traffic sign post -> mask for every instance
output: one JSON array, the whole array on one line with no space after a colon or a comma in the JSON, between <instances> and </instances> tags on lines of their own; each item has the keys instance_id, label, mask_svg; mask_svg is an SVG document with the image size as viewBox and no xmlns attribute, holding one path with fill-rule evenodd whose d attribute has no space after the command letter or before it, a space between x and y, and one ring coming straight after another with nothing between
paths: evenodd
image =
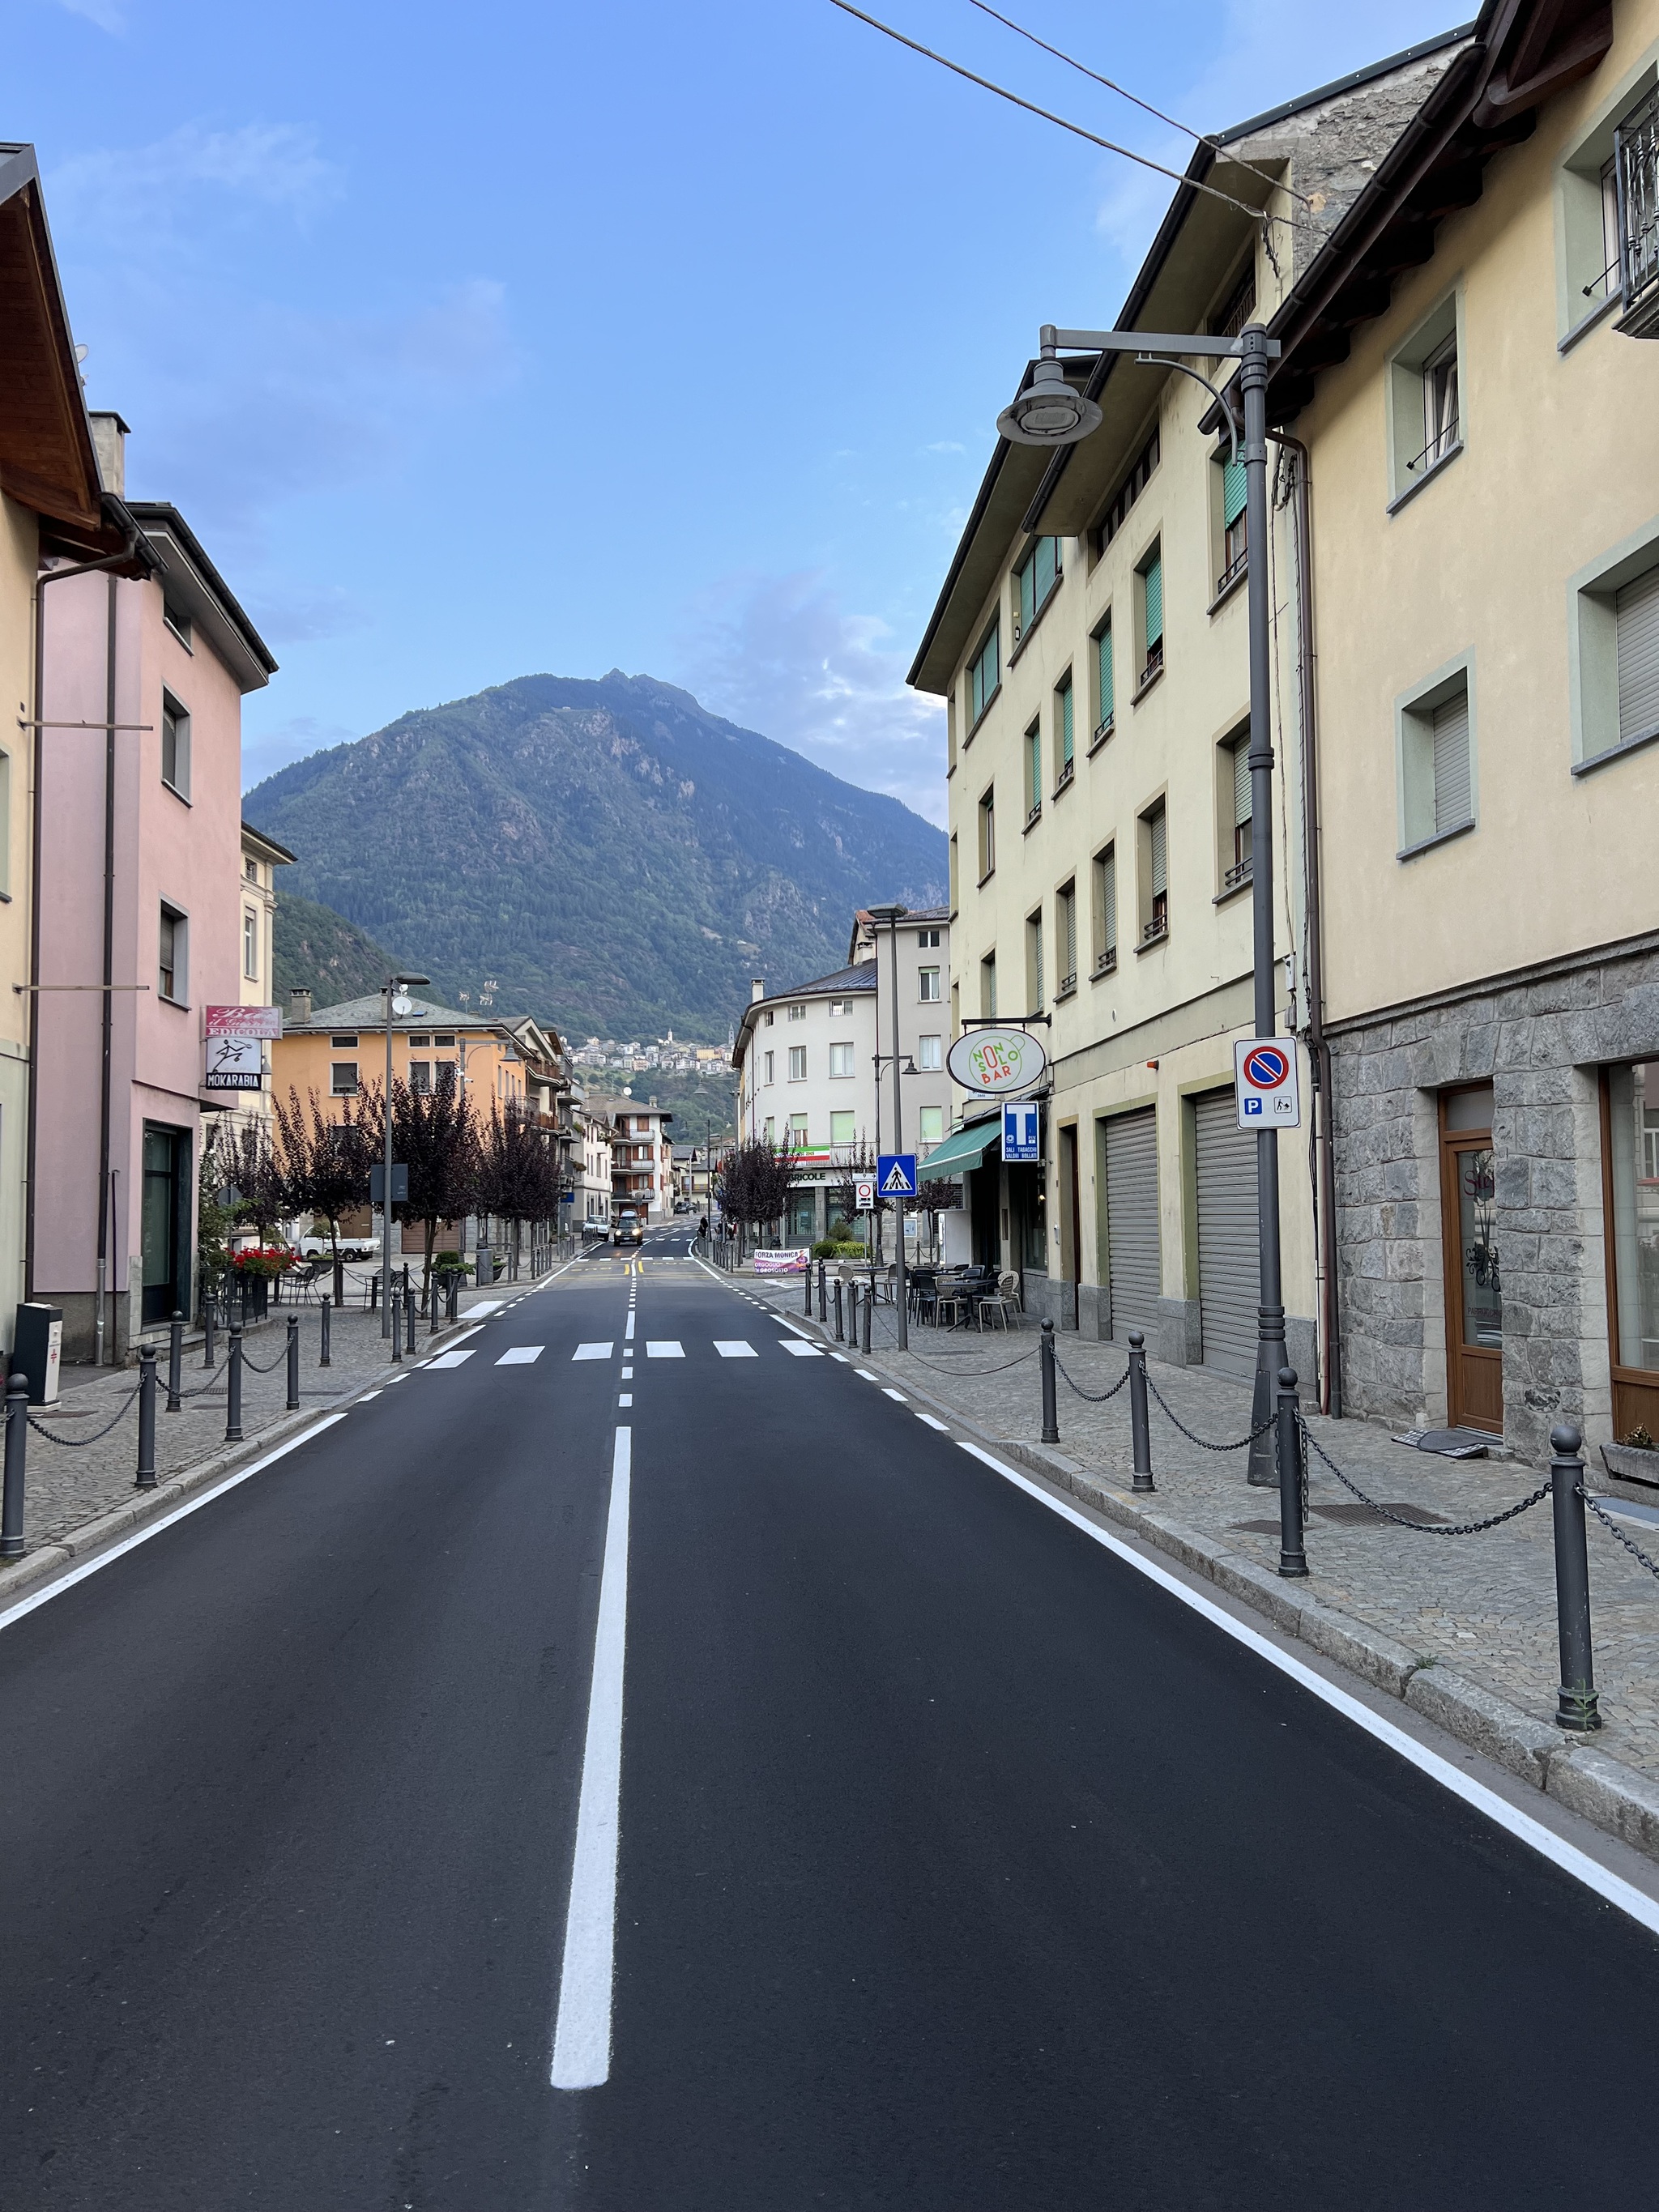
<instances>
[{"instance_id":1,"label":"traffic sign post","mask_svg":"<svg viewBox=\"0 0 1659 2212\"><path fill-rule=\"evenodd\" d=\"M866 1177L855 1180L855 1212L872 1214L876 1211L876 1184L873 1178Z\"/></svg>"},{"instance_id":2,"label":"traffic sign post","mask_svg":"<svg viewBox=\"0 0 1659 2212\"><path fill-rule=\"evenodd\" d=\"M1301 1126L1298 1065L1294 1043L1287 1039L1268 1037L1238 1041L1234 1045L1236 1097L1238 1127L1254 1133L1270 1129L1297 1128Z\"/></svg>"},{"instance_id":3,"label":"traffic sign post","mask_svg":"<svg viewBox=\"0 0 1659 2212\"><path fill-rule=\"evenodd\" d=\"M1039 1107L1035 1100L1004 1103L1003 1113L1002 1157L1006 1164L1036 1164L1041 1158Z\"/></svg>"},{"instance_id":4,"label":"traffic sign post","mask_svg":"<svg viewBox=\"0 0 1659 2212\"><path fill-rule=\"evenodd\" d=\"M902 1200L915 1196L918 1188L916 1158L913 1152L878 1155L877 1186L881 1197Z\"/></svg>"}]
</instances>

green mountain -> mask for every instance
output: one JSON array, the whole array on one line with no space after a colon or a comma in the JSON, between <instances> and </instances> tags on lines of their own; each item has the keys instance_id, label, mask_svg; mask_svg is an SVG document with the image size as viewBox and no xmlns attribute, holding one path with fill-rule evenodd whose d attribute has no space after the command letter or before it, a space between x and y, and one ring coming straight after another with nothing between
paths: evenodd
<instances>
[{"instance_id":1,"label":"green mountain","mask_svg":"<svg viewBox=\"0 0 1659 2212\"><path fill-rule=\"evenodd\" d=\"M286 879L429 973L444 999L551 1018L570 1036L726 1037L758 975L779 988L842 965L854 909L878 899L942 905L946 891L946 838L896 800L853 787L781 745L708 713L684 690L615 671L599 682L530 676L450 704L407 714L380 732L292 764L246 794L244 817L301 856Z\"/></svg>"},{"instance_id":2,"label":"green mountain","mask_svg":"<svg viewBox=\"0 0 1659 2212\"><path fill-rule=\"evenodd\" d=\"M329 907L278 889L273 925L273 961L278 1005L285 1006L290 988L310 988L319 1009L380 988L387 974L401 963L355 924Z\"/></svg>"}]
</instances>

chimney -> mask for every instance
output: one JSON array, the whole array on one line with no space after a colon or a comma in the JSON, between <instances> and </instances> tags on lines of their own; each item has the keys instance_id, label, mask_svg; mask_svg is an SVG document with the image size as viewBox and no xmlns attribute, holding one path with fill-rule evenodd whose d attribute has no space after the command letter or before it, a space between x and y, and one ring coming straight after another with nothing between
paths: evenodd
<instances>
[{"instance_id":1,"label":"chimney","mask_svg":"<svg viewBox=\"0 0 1659 2212\"><path fill-rule=\"evenodd\" d=\"M131 427L114 411L92 411L88 416L102 489L116 497L125 498L125 441Z\"/></svg>"},{"instance_id":2,"label":"chimney","mask_svg":"<svg viewBox=\"0 0 1659 2212\"><path fill-rule=\"evenodd\" d=\"M751 1004L759 1002L765 997L764 981L757 978L751 981Z\"/></svg>"},{"instance_id":3,"label":"chimney","mask_svg":"<svg viewBox=\"0 0 1659 2212\"><path fill-rule=\"evenodd\" d=\"M302 1024L310 1022L313 1013L313 992L308 988L292 988L289 992L289 1018L291 1022Z\"/></svg>"}]
</instances>

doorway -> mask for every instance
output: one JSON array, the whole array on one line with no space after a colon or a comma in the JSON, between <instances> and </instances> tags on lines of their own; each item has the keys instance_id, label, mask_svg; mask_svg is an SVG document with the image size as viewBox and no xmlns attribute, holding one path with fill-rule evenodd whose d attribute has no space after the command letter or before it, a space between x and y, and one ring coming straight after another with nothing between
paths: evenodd
<instances>
[{"instance_id":1,"label":"doorway","mask_svg":"<svg viewBox=\"0 0 1659 2212\"><path fill-rule=\"evenodd\" d=\"M1060 1128L1058 1166L1060 1222L1061 1326L1079 1330L1080 1222L1077 1124L1072 1123Z\"/></svg>"},{"instance_id":2,"label":"doorway","mask_svg":"<svg viewBox=\"0 0 1659 2212\"><path fill-rule=\"evenodd\" d=\"M188 1252L189 1137L186 1131L146 1121L143 1132L143 1186L141 1203L141 1326L149 1327L169 1321L175 1311L188 1313L190 1309L185 1278Z\"/></svg>"},{"instance_id":3,"label":"doorway","mask_svg":"<svg viewBox=\"0 0 1659 2212\"><path fill-rule=\"evenodd\" d=\"M1601 1103L1613 1438L1622 1443L1636 1431L1659 1437L1659 1061L1648 1060L1603 1071Z\"/></svg>"},{"instance_id":4,"label":"doorway","mask_svg":"<svg viewBox=\"0 0 1659 2212\"><path fill-rule=\"evenodd\" d=\"M1503 1321L1500 1259L1495 1229L1495 1165L1492 1139L1492 1089L1489 1085L1442 1094L1440 1100L1441 1170L1449 1425L1500 1435L1503 1429Z\"/></svg>"}]
</instances>

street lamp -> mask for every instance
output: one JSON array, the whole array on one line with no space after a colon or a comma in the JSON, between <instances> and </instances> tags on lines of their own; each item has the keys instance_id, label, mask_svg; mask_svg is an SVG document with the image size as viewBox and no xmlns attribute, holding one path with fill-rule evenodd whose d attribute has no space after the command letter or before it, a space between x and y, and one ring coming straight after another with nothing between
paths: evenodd
<instances>
[{"instance_id":1,"label":"street lamp","mask_svg":"<svg viewBox=\"0 0 1659 2212\"><path fill-rule=\"evenodd\" d=\"M427 975L412 973L397 973L388 977L382 988L386 1003L386 1069L384 1150L382 1301L381 1331L383 1340L391 1335L392 1181L393 1164L392 1072L393 1016L405 1017L413 1011L413 1003L405 994L408 988L428 986L430 980Z\"/></svg>"},{"instance_id":2,"label":"street lamp","mask_svg":"<svg viewBox=\"0 0 1659 2212\"><path fill-rule=\"evenodd\" d=\"M902 904L890 904L866 908L872 925L888 924L891 936L893 992L891 1030L894 1091L894 1148L896 1154L903 1152L902 1136L897 925L909 910ZM908 1351L908 1325L903 1197L896 1200L896 1260L895 1297L898 1350ZM878 1099L879 1089L879 1057L878 1054Z\"/></svg>"},{"instance_id":3,"label":"street lamp","mask_svg":"<svg viewBox=\"0 0 1659 2212\"><path fill-rule=\"evenodd\" d=\"M1240 361L1249 561L1249 767L1251 782L1255 1031L1261 1038L1275 1033L1270 692L1266 401L1268 365L1282 350L1261 324L1250 323L1236 337L1125 331L1092 331L1041 327L1040 356L1028 386L998 417L1000 434L1013 442L1048 447L1076 443L1089 435L1103 420L1098 407L1067 384L1058 356L1060 351L1130 354L1141 362L1162 363L1216 391L1180 357ZM1267 1481L1272 1447L1267 1432L1285 1349L1281 1267L1277 1136L1270 1127L1256 1132L1259 1274L1258 1346L1252 1421L1251 1480ZM1293 1465L1279 1466L1281 1576L1306 1576L1300 1489ZM1225 407L1229 425L1237 442L1231 407Z\"/></svg>"}]
</instances>

